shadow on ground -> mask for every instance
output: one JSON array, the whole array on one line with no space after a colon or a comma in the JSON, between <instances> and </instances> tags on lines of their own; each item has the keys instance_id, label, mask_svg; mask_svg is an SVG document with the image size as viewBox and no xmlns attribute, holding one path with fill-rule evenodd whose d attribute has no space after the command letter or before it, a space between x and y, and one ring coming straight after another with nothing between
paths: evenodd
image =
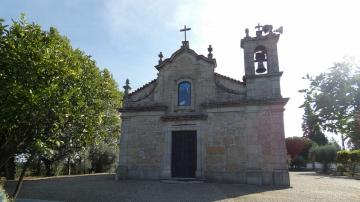
<instances>
[{"instance_id":1,"label":"shadow on ground","mask_svg":"<svg viewBox=\"0 0 360 202\"><path fill-rule=\"evenodd\" d=\"M135 180L115 181L113 174L102 174L98 175L75 176L69 177L59 177L39 179L25 180L19 198L25 198L60 201L214 201L234 198L251 194L259 193L283 189L288 189L284 187L265 187L252 185L232 184L208 183L186 184L172 184L162 183L158 181L139 181ZM7 191L11 193L15 187L16 182L12 181L8 181L5 187Z\"/></svg>"}]
</instances>

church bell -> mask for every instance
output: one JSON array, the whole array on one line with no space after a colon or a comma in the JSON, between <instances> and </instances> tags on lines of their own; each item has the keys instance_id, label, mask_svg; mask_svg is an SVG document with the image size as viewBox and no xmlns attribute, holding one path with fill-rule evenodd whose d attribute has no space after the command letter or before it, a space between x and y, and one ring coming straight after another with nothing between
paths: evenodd
<instances>
[{"instance_id":1,"label":"church bell","mask_svg":"<svg viewBox=\"0 0 360 202\"><path fill-rule=\"evenodd\" d=\"M263 73L267 70L266 69L264 66L263 62L266 61L265 53L263 52L258 52L257 54L256 52L255 58L255 62L259 63L258 64L256 71L256 73Z\"/></svg>"}]
</instances>

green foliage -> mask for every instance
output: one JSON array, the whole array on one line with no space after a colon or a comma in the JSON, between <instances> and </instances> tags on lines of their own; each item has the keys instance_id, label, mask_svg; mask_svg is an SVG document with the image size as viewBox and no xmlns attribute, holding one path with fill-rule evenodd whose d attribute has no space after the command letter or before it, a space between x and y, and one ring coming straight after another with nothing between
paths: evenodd
<instances>
[{"instance_id":1,"label":"green foliage","mask_svg":"<svg viewBox=\"0 0 360 202\"><path fill-rule=\"evenodd\" d=\"M9 26L0 21L0 106L0 151L1 155L0 162L0 167L14 154L26 153L46 159L53 163L61 160L70 155L73 156L90 144L102 142L110 136L117 137L120 130L120 119L116 110L121 106L122 94L118 91L117 86L110 73L107 69L100 71L92 58L78 49L73 49L68 39L60 35L56 28L51 28L47 31L42 30L40 26L34 23L29 24L23 15L19 21L15 21Z\"/></svg>"},{"instance_id":2,"label":"green foliage","mask_svg":"<svg viewBox=\"0 0 360 202\"><path fill-rule=\"evenodd\" d=\"M350 151L346 150L342 150L337 152L336 162L339 163L341 163L344 167L349 173L349 174L353 176L355 174L356 170L356 165L357 167L360 163L360 150L354 150Z\"/></svg>"},{"instance_id":3,"label":"green foliage","mask_svg":"<svg viewBox=\"0 0 360 202\"><path fill-rule=\"evenodd\" d=\"M360 125L358 112L360 108L360 68L355 65L351 60L346 60L343 62L337 63L332 67L328 73L323 73L315 77L306 76L310 83L309 89L299 91L305 93L305 103L301 106L305 108L304 122L303 126L304 130L304 134L309 135L311 131L309 128L312 128L314 134L319 133L318 125L324 130L342 135L342 147L344 148L345 139L349 139L350 144L354 148L360 148Z\"/></svg>"},{"instance_id":4,"label":"green foliage","mask_svg":"<svg viewBox=\"0 0 360 202\"><path fill-rule=\"evenodd\" d=\"M291 161L290 166L297 168L306 167L306 164L307 162L304 156L300 155L297 156L293 159Z\"/></svg>"},{"instance_id":5,"label":"green foliage","mask_svg":"<svg viewBox=\"0 0 360 202\"><path fill-rule=\"evenodd\" d=\"M349 155L349 160L354 163L360 163L360 150L352 150Z\"/></svg>"},{"instance_id":6,"label":"green foliage","mask_svg":"<svg viewBox=\"0 0 360 202\"><path fill-rule=\"evenodd\" d=\"M323 165L323 172L327 172L328 170L328 164L334 162L335 162L336 158L337 152L339 149L338 147L334 145L328 144L329 145L325 145L314 148L314 150L312 151L316 161L322 163Z\"/></svg>"},{"instance_id":7,"label":"green foliage","mask_svg":"<svg viewBox=\"0 0 360 202\"><path fill-rule=\"evenodd\" d=\"M349 161L350 151L346 150L341 150L337 152L336 161L338 163L340 163L344 165L345 166L347 165Z\"/></svg>"},{"instance_id":8,"label":"green foliage","mask_svg":"<svg viewBox=\"0 0 360 202\"><path fill-rule=\"evenodd\" d=\"M3 202L9 202L10 201L8 196L3 188L3 186L0 182L0 201Z\"/></svg>"},{"instance_id":9,"label":"green foliage","mask_svg":"<svg viewBox=\"0 0 360 202\"><path fill-rule=\"evenodd\" d=\"M342 164L338 164L336 168L336 171L341 173L342 176L345 171L346 173L346 169L344 165Z\"/></svg>"},{"instance_id":10,"label":"green foliage","mask_svg":"<svg viewBox=\"0 0 360 202\"><path fill-rule=\"evenodd\" d=\"M317 116L315 115L314 110L310 103L311 102L311 98L308 94L305 98L305 102L302 106L304 109L302 128L304 133L304 137L306 137L313 141L319 145L324 145L328 143L328 141L326 137L322 131L319 122L320 122Z\"/></svg>"}]
</instances>

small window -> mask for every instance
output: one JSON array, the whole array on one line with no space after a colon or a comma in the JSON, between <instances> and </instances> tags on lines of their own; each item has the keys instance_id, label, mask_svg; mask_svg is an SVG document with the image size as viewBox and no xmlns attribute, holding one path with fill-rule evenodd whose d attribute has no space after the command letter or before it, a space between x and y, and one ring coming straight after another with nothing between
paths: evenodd
<instances>
[{"instance_id":1,"label":"small window","mask_svg":"<svg viewBox=\"0 0 360 202\"><path fill-rule=\"evenodd\" d=\"M178 84L178 105L181 106L190 106L191 104L191 83L186 81L185 81Z\"/></svg>"}]
</instances>

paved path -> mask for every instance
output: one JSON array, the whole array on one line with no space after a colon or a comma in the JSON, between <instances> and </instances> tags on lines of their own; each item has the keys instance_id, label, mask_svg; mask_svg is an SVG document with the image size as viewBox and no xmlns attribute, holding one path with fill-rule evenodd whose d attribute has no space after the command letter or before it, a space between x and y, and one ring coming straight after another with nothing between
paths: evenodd
<instances>
[{"instance_id":1,"label":"paved path","mask_svg":"<svg viewBox=\"0 0 360 202\"><path fill-rule=\"evenodd\" d=\"M235 184L204 183L190 184L172 184L162 183L158 181L137 181L133 180L123 181L114 181L114 176L109 174L51 178L32 180L26 180L23 185L23 188L20 194L20 198L60 201L132 201L305 201L324 201L328 202L333 201L340 201L345 202L360 201L360 180L348 179L341 177L334 177L324 176L311 172L293 172L290 174L291 184L291 188L276 188ZM13 182L8 182L6 189L11 190L15 187Z\"/></svg>"}]
</instances>

